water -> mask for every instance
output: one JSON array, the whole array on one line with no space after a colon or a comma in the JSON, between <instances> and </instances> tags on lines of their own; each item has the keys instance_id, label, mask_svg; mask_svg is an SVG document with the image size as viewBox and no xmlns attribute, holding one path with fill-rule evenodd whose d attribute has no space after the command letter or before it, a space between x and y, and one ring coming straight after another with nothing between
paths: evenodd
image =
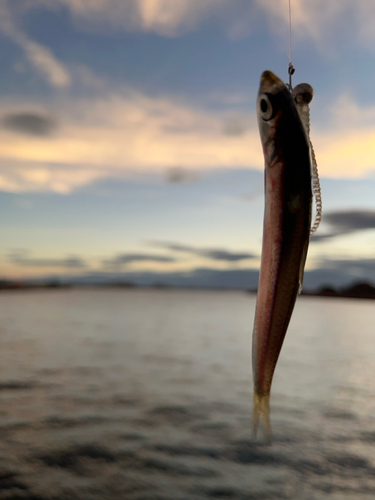
<instances>
[{"instance_id":1,"label":"water","mask_svg":"<svg viewBox=\"0 0 375 500\"><path fill-rule=\"evenodd\" d=\"M247 500L296 499L300 500L351 499L374 499L375 486L375 303L371 301L299 297L276 371L271 402L274 445L266 446L261 435L256 443L251 438L251 334L256 297L243 292L167 290L97 290L27 291L0 294L0 499L57 500L73 499L186 500L222 499Z\"/></svg>"}]
</instances>

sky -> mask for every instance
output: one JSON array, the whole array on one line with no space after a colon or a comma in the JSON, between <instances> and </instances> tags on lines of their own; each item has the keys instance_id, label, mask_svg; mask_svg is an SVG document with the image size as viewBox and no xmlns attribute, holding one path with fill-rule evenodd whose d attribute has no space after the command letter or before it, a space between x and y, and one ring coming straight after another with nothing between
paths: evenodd
<instances>
[{"instance_id":1,"label":"sky","mask_svg":"<svg viewBox=\"0 0 375 500\"><path fill-rule=\"evenodd\" d=\"M289 61L289 0L0 0L0 208L1 212L0 279L58 278L64 280L127 278L143 284L160 283L255 288L261 253L264 202L263 189L264 162L256 118L256 100L261 72L269 69L286 81ZM375 50L375 5L373 0L292 0L292 60L296 70L292 83L309 82L316 92L311 107L311 138L317 158L322 187L323 222L310 243L304 285L311 288L330 284L337 286L365 280L375 283Z\"/></svg>"}]
</instances>

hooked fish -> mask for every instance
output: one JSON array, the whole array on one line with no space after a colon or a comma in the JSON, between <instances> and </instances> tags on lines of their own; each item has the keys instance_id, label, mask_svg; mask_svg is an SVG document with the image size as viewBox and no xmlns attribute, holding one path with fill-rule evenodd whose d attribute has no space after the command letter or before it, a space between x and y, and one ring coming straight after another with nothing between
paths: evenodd
<instances>
[{"instance_id":1,"label":"hooked fish","mask_svg":"<svg viewBox=\"0 0 375 500\"><path fill-rule=\"evenodd\" d=\"M297 296L301 288L310 235L312 195L311 182L311 165L309 140L292 96L284 83L270 71L265 71L261 77L257 103L258 122L265 162L265 207L261 264L253 336L252 356L253 362L254 397L254 435L256 436L260 416L263 420L267 441L271 439L269 412L269 403L272 379Z\"/></svg>"}]
</instances>

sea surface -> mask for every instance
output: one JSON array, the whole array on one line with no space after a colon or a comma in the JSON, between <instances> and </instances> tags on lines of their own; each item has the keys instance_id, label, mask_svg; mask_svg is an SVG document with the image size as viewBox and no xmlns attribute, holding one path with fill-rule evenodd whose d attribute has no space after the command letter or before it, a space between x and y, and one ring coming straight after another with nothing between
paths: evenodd
<instances>
[{"instance_id":1,"label":"sea surface","mask_svg":"<svg viewBox=\"0 0 375 500\"><path fill-rule=\"evenodd\" d=\"M251 500L295 499L302 500L373 500L375 496L375 300L299 297L276 371L271 402L273 445L267 446L261 432L256 442L252 437L251 335L256 296L240 291L74 289L67 290L3 292L0 298L0 499L34 500L109 499L144 500L197 500L218 499Z\"/></svg>"}]
</instances>

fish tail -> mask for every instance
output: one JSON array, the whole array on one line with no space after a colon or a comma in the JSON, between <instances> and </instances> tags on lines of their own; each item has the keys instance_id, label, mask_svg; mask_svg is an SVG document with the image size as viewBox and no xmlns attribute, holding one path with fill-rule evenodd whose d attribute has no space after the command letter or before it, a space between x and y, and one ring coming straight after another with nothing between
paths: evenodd
<instances>
[{"instance_id":1,"label":"fish tail","mask_svg":"<svg viewBox=\"0 0 375 500\"><path fill-rule=\"evenodd\" d=\"M264 428L265 437L267 442L267 444L271 444L271 436L270 413L269 401L270 397L269 394L265 395L258 394L254 389L253 412L253 436L255 440L259 424L259 420L262 420Z\"/></svg>"}]
</instances>

